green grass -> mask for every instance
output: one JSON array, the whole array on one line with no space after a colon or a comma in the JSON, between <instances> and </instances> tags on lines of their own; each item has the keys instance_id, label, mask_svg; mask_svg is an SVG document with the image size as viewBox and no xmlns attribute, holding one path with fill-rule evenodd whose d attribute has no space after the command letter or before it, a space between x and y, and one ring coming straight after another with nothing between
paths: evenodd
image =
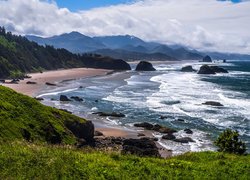
<instances>
[{"instance_id":1,"label":"green grass","mask_svg":"<svg viewBox=\"0 0 250 180\"><path fill-rule=\"evenodd\" d=\"M5 37L0 35L0 45L5 46L3 47L7 48L12 51L16 51L16 46L15 42L9 42Z\"/></svg>"},{"instance_id":2,"label":"green grass","mask_svg":"<svg viewBox=\"0 0 250 180\"><path fill-rule=\"evenodd\" d=\"M54 108L45 106L36 100L27 96L18 93L6 87L0 86L0 139L4 139L5 141L21 139L26 139L30 141L47 142L53 141L53 138L60 138L63 144L73 144L76 142L76 138L68 128L66 128L65 123L77 121L83 123L87 121L78 117L62 111L58 110Z\"/></svg>"},{"instance_id":3,"label":"green grass","mask_svg":"<svg viewBox=\"0 0 250 180\"><path fill-rule=\"evenodd\" d=\"M0 179L227 179L249 179L250 175L250 156L240 156L213 152L189 153L166 160L155 158L144 158L127 155L121 155L117 153L98 152L93 150L78 150L71 147L66 147L42 145L29 144L26 142L20 142L4 143L0 144Z\"/></svg>"}]
</instances>

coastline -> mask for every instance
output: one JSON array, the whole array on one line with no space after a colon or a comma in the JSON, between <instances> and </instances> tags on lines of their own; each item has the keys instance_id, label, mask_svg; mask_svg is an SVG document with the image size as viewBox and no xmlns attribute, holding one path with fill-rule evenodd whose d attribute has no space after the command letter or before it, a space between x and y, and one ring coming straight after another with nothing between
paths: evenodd
<instances>
[{"instance_id":1,"label":"coastline","mask_svg":"<svg viewBox=\"0 0 250 180\"><path fill-rule=\"evenodd\" d=\"M106 76L114 73L114 71L110 70L99 69L81 68L73 68L75 69L58 70L52 71L48 71L41 73L35 73L27 74L32 77L21 81L17 84L3 84L3 85L12 89L20 93L27 95L31 97L35 97L40 94L47 91L52 90L57 87L63 87L63 83L73 81L79 79L89 78L97 76ZM138 139L138 133L145 134L147 138L154 138L152 132L145 130L141 130L139 131L135 129L129 129L122 127L110 125L97 118L86 118L91 121L92 121L95 126L95 130L103 133L104 137L112 137L133 138ZM160 143L156 143L157 146L161 155L166 158L173 156L172 152L163 147ZM118 77L113 77L117 80L124 78L129 78L123 75L122 75ZM47 82L52 83L58 86L47 86L45 83ZM29 81L31 82L35 82L38 84L25 84ZM187 61L180 61L179 64L183 64L187 63ZM164 64L171 64L174 62L164 62ZM156 62L159 63L161 62Z\"/></svg>"},{"instance_id":2,"label":"coastline","mask_svg":"<svg viewBox=\"0 0 250 180\"><path fill-rule=\"evenodd\" d=\"M86 78L105 75L114 71L110 70L102 69L82 68L74 68L72 69L66 69L58 70L46 71L42 73L31 73L27 74L32 77L31 78L22 80L17 84L9 84L5 83L2 85L10 88L18 92L31 97L35 97L37 95L42 91L46 90L47 89L52 87L45 84L47 82L54 84L60 83L60 82L73 80L75 79ZM31 82L36 82L36 84L25 84L30 81Z\"/></svg>"}]
</instances>

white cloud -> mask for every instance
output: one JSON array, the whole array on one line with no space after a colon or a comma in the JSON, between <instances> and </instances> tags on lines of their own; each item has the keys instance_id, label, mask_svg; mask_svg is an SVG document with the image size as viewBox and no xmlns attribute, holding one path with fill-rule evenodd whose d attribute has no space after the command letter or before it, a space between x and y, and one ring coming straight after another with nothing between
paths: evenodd
<instances>
[{"instance_id":1,"label":"white cloud","mask_svg":"<svg viewBox=\"0 0 250 180\"><path fill-rule=\"evenodd\" d=\"M0 1L0 25L4 25L8 29L20 34L33 34L46 36L56 35L74 30L91 36L127 34L134 35L149 41L157 41L169 44L182 44L197 49L228 52L233 52L250 53L250 2L247 1L235 4L229 1L203 0L146 0L138 1L133 4L122 5L93 9L88 11L72 12L64 8L58 8L56 4L47 1L31 0L9 0L5 1Z\"/></svg>"}]
</instances>

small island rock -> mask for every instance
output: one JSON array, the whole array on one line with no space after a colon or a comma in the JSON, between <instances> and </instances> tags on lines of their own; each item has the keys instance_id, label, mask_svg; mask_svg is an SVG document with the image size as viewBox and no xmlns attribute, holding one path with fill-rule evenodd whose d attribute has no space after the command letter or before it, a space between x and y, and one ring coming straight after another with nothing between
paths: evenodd
<instances>
[{"instance_id":1,"label":"small island rock","mask_svg":"<svg viewBox=\"0 0 250 180\"><path fill-rule=\"evenodd\" d=\"M136 70L137 71L156 71L156 70L151 63L150 63L146 61L142 61L137 65Z\"/></svg>"}]
</instances>

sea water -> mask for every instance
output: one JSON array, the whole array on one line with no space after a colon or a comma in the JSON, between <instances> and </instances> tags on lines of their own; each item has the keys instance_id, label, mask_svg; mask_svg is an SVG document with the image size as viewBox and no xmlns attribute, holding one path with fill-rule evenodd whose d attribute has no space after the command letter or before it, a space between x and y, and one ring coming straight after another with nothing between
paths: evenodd
<instances>
[{"instance_id":1,"label":"sea water","mask_svg":"<svg viewBox=\"0 0 250 180\"><path fill-rule=\"evenodd\" d=\"M100 111L105 112L117 112L125 114L126 118L108 118L104 119L104 123L133 129L133 123L144 122L156 123L179 130L175 135L177 138L182 137L191 137L195 142L184 144L166 140L161 140L161 134L155 132L153 135L160 138L159 142L163 147L173 150L174 154L178 154L190 151L216 150L213 144L214 139L224 130L227 128L238 130L243 140L247 142L248 150L250 147L249 141L250 135L250 61L230 61L226 63L219 62L211 64L218 65L228 70L229 74L204 75L200 75L196 73L185 73L180 71L181 67L188 65L192 65L194 69L198 70L202 63L193 62L169 64L163 62L154 64L157 71L151 72L134 72L136 71L119 72L104 76L69 81L60 83L61 87L54 89L40 95L45 99L44 103L59 108L67 109L77 115L91 119L98 117L93 117L92 113ZM70 96L78 96L84 99L84 102L62 102L58 101L60 94ZM222 103L224 107L217 107L202 105L205 101L214 101ZM186 134L182 129L190 128L194 133L190 135ZM51 98L55 100L51 102Z\"/></svg>"}]
</instances>

